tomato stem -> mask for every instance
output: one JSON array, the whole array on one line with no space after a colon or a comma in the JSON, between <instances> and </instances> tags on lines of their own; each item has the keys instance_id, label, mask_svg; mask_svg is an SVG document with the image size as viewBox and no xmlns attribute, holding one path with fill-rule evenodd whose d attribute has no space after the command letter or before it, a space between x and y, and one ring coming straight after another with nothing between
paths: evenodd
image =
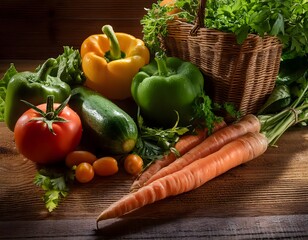
<instances>
[{"instance_id":1,"label":"tomato stem","mask_svg":"<svg viewBox=\"0 0 308 240\"><path fill-rule=\"evenodd\" d=\"M40 116L41 117L34 118L29 121L42 121L46 123L50 132L54 134L55 134L53 130L52 125L54 122L67 122L67 120L63 118L59 117L59 115L68 103L69 102L70 96L62 103L55 109L54 108L54 97L53 95L49 95L47 96L46 105L46 112L43 111L36 106L24 100L20 100L36 111Z\"/></svg>"},{"instance_id":2,"label":"tomato stem","mask_svg":"<svg viewBox=\"0 0 308 240\"><path fill-rule=\"evenodd\" d=\"M46 113L45 118L49 120L52 120L53 119L55 114L54 113L54 96L52 95L48 95L47 98L46 109Z\"/></svg>"}]
</instances>

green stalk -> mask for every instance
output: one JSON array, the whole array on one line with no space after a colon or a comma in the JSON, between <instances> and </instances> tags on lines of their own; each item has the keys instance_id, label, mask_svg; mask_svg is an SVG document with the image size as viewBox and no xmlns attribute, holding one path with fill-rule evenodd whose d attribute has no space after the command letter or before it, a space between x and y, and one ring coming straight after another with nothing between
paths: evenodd
<instances>
[{"instance_id":1,"label":"green stalk","mask_svg":"<svg viewBox=\"0 0 308 240\"><path fill-rule=\"evenodd\" d=\"M49 95L47 96L46 107L46 113L45 118L48 120L52 120L54 117L54 97L53 95Z\"/></svg>"},{"instance_id":2,"label":"green stalk","mask_svg":"<svg viewBox=\"0 0 308 240\"><path fill-rule=\"evenodd\" d=\"M167 67L165 55L162 56L158 54L156 54L155 59L156 62L158 67L158 72L159 76L168 76L169 74L168 67Z\"/></svg>"},{"instance_id":3,"label":"green stalk","mask_svg":"<svg viewBox=\"0 0 308 240\"><path fill-rule=\"evenodd\" d=\"M261 132L265 134L269 141L269 145L273 146L286 130L290 127L302 121L305 121L308 117L299 118L300 114L307 110L308 106L304 98L306 93L308 89L308 83L307 85L301 94L291 105L291 106L285 109L279 113L265 119L265 121L262 121L262 116L260 116L261 126Z\"/></svg>"},{"instance_id":4,"label":"green stalk","mask_svg":"<svg viewBox=\"0 0 308 240\"><path fill-rule=\"evenodd\" d=\"M50 58L46 60L39 69L37 73L37 81L42 82L40 81L45 81L51 70L51 67L56 63L56 59Z\"/></svg>"},{"instance_id":5,"label":"green stalk","mask_svg":"<svg viewBox=\"0 0 308 240\"><path fill-rule=\"evenodd\" d=\"M108 25L104 25L102 28L103 33L108 37L110 44L110 51L108 57L110 61L117 60L122 58L121 53L120 46L118 40L112 27L113 26Z\"/></svg>"},{"instance_id":6,"label":"green stalk","mask_svg":"<svg viewBox=\"0 0 308 240\"><path fill-rule=\"evenodd\" d=\"M272 145L274 145L281 136L290 126L294 125L296 117L295 117L294 113L290 112L289 112L282 121L278 122L278 123L274 128L264 134L267 136L269 144Z\"/></svg>"},{"instance_id":7,"label":"green stalk","mask_svg":"<svg viewBox=\"0 0 308 240\"><path fill-rule=\"evenodd\" d=\"M262 131L266 131L266 130L271 128L278 123L283 120L288 113L290 109L288 108L286 109L285 109L279 113L274 115L261 115L261 117L265 118L266 116L266 120L262 120L262 118L260 119L262 124Z\"/></svg>"}]
</instances>

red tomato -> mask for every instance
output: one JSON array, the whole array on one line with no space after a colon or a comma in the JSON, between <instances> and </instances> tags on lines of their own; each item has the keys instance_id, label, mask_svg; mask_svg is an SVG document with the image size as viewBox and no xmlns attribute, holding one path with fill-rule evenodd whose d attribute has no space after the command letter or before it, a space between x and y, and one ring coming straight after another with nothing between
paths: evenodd
<instances>
[{"instance_id":1,"label":"red tomato","mask_svg":"<svg viewBox=\"0 0 308 240\"><path fill-rule=\"evenodd\" d=\"M65 156L76 148L80 142L82 134L82 127L80 118L72 109L67 106L60 112L58 116L68 121L66 122L54 122L52 126L54 134L49 130L46 123L42 121L32 120L42 116L34 110L30 109L21 116L16 123L14 133L15 143L18 151L28 159L41 164L49 164L58 162L65 159ZM46 104L42 104L36 107L44 111L46 110ZM56 103L53 105L55 109L60 105Z\"/></svg>"}]
</instances>

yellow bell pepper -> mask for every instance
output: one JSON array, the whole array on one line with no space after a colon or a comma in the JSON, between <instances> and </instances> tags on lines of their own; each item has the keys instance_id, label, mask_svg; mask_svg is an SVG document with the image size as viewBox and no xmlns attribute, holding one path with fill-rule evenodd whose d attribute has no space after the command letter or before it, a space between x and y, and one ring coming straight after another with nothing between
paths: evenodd
<instances>
[{"instance_id":1,"label":"yellow bell pepper","mask_svg":"<svg viewBox=\"0 0 308 240\"><path fill-rule=\"evenodd\" d=\"M134 76L138 73L140 68L149 63L150 58L150 54L148 49L145 45L143 41L129 34L123 33L115 33L110 25L106 25L102 27L103 34L92 35L85 39L81 46L82 68L86 78L85 85L94 90L99 92L107 98L114 100L122 100L131 97L131 83Z\"/></svg>"}]
</instances>

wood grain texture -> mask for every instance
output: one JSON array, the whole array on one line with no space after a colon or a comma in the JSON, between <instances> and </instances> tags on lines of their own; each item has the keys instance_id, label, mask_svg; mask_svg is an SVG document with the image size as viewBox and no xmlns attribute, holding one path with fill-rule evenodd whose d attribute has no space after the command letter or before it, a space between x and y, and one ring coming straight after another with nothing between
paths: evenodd
<instances>
[{"instance_id":1,"label":"wood grain texture","mask_svg":"<svg viewBox=\"0 0 308 240\"><path fill-rule=\"evenodd\" d=\"M137 37L142 38L142 28L140 21L146 12L144 8L149 8L154 0L129 1L121 0L95 0L81 1L65 0L61 1L55 0L46 1L32 0L27 1L19 0L0 0L0 32L1 36L6 36L0 38L0 44L1 48L0 55L0 59L44 59L50 57L55 57L62 53L62 46L70 46L79 49L84 39L93 34L101 33L101 27L105 24L109 24L113 26L115 31L129 33Z\"/></svg>"},{"instance_id":2,"label":"wood grain texture","mask_svg":"<svg viewBox=\"0 0 308 240\"><path fill-rule=\"evenodd\" d=\"M285 216L247 217L240 217L218 218L213 217L197 218L181 218L167 219L123 219L115 221L109 221L108 224L102 224L98 231L95 227L95 220L87 218L80 220L60 220L28 221L0 222L0 228L0 239L12 239L13 236L17 239L32 238L43 239L127 239L186 239L190 240L197 239L221 239L225 240L236 239L304 239L308 238L308 215L289 215ZM12 233L12 228L16 230Z\"/></svg>"}]
</instances>

